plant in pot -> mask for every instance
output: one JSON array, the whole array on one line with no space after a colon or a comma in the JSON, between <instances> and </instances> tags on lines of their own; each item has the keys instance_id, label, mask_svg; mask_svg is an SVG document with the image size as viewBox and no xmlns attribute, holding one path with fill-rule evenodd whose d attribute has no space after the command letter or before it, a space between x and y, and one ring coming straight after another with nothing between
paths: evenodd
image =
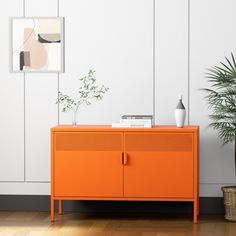
<instances>
[{"instance_id":1,"label":"plant in pot","mask_svg":"<svg viewBox=\"0 0 236 236\"><path fill-rule=\"evenodd\" d=\"M56 103L57 104L61 104L62 108L62 112L65 112L72 111L72 125L77 125L77 121L78 111L79 107L83 104L90 105L92 104L93 100L101 100L106 92L107 92L109 88L104 86L105 85L98 85L96 82L95 75L95 71L93 70L89 70L88 75L85 76L79 79L82 83L82 85L78 90L78 96L77 98L73 98L59 91L58 96Z\"/></svg>"},{"instance_id":2,"label":"plant in pot","mask_svg":"<svg viewBox=\"0 0 236 236\"><path fill-rule=\"evenodd\" d=\"M220 66L215 66L209 69L206 75L211 88L206 88L202 89L207 93L205 97L209 106L211 113L209 116L211 122L208 127L212 127L217 132L219 137L222 141L223 145L230 143L234 143L234 149L235 168L236 166L236 64L235 59L233 54L231 52L231 57L229 60L226 56L226 61L224 64L222 61ZM225 219L232 221L236 221L236 186L221 187L224 195L225 213Z\"/></svg>"}]
</instances>

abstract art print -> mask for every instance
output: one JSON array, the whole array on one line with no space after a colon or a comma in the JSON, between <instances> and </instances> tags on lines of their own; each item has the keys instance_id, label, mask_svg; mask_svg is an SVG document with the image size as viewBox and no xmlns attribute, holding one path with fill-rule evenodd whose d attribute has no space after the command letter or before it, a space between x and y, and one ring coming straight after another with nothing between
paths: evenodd
<instances>
[{"instance_id":1,"label":"abstract art print","mask_svg":"<svg viewBox=\"0 0 236 236\"><path fill-rule=\"evenodd\" d=\"M63 35L63 18L11 18L11 72L64 72L63 51Z\"/></svg>"}]
</instances>

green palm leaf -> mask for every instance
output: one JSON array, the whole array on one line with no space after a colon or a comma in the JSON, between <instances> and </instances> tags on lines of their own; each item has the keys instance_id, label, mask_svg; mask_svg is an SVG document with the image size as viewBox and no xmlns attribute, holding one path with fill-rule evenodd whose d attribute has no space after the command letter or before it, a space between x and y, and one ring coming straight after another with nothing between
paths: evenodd
<instances>
[{"instance_id":1,"label":"green palm leaf","mask_svg":"<svg viewBox=\"0 0 236 236\"><path fill-rule=\"evenodd\" d=\"M217 133L222 142L223 145L234 142L236 144L236 64L235 59L233 53L231 53L231 60L226 57L226 62L220 62L221 66L215 66L207 70L206 77L211 88L207 88L201 89L206 93L205 98L207 102L212 114L209 115L210 121L209 127L213 128ZM235 147L235 168L236 166L236 146Z\"/></svg>"}]
</instances>

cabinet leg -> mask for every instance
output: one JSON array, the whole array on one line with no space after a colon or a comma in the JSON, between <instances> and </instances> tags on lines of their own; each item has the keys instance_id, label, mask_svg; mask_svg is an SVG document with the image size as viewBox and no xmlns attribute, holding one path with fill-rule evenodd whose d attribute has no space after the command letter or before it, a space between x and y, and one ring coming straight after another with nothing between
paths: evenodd
<instances>
[{"instance_id":1,"label":"cabinet leg","mask_svg":"<svg viewBox=\"0 0 236 236\"><path fill-rule=\"evenodd\" d=\"M50 216L51 222L54 222L54 199L51 198L51 203Z\"/></svg>"},{"instance_id":2,"label":"cabinet leg","mask_svg":"<svg viewBox=\"0 0 236 236\"><path fill-rule=\"evenodd\" d=\"M200 208L199 201L199 197L198 199L198 203L197 212L197 216L199 216Z\"/></svg>"},{"instance_id":3,"label":"cabinet leg","mask_svg":"<svg viewBox=\"0 0 236 236\"><path fill-rule=\"evenodd\" d=\"M62 207L62 200L59 200L58 203L58 207L59 213L58 211L59 215L62 215L63 208Z\"/></svg>"},{"instance_id":4,"label":"cabinet leg","mask_svg":"<svg viewBox=\"0 0 236 236\"><path fill-rule=\"evenodd\" d=\"M198 209L198 200L195 200L193 204L194 204L194 205L193 209L194 207L193 214L193 219L194 223L197 223Z\"/></svg>"}]
</instances>

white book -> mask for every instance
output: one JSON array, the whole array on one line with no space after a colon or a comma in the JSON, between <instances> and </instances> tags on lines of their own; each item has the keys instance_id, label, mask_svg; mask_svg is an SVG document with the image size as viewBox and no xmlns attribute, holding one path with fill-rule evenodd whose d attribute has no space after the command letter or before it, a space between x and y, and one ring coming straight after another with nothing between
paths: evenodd
<instances>
[{"instance_id":1,"label":"white book","mask_svg":"<svg viewBox=\"0 0 236 236\"><path fill-rule=\"evenodd\" d=\"M123 123L123 124L118 122L116 123L112 123L112 127L117 128L129 128L130 126L130 124L127 124Z\"/></svg>"},{"instance_id":2,"label":"white book","mask_svg":"<svg viewBox=\"0 0 236 236\"><path fill-rule=\"evenodd\" d=\"M125 119L153 119L153 116L151 115L124 115L120 118Z\"/></svg>"},{"instance_id":3,"label":"white book","mask_svg":"<svg viewBox=\"0 0 236 236\"><path fill-rule=\"evenodd\" d=\"M152 128L152 124L139 124L135 123L137 124L130 124L130 128Z\"/></svg>"},{"instance_id":4,"label":"white book","mask_svg":"<svg viewBox=\"0 0 236 236\"><path fill-rule=\"evenodd\" d=\"M136 124L126 123L122 123L116 122L118 123L112 123L112 127L117 128L150 128L153 126L150 124Z\"/></svg>"},{"instance_id":5,"label":"white book","mask_svg":"<svg viewBox=\"0 0 236 236\"><path fill-rule=\"evenodd\" d=\"M137 124L152 124L152 120L150 119L137 119L139 120L135 119L122 119L121 117L120 122L120 123L124 123Z\"/></svg>"}]
</instances>

